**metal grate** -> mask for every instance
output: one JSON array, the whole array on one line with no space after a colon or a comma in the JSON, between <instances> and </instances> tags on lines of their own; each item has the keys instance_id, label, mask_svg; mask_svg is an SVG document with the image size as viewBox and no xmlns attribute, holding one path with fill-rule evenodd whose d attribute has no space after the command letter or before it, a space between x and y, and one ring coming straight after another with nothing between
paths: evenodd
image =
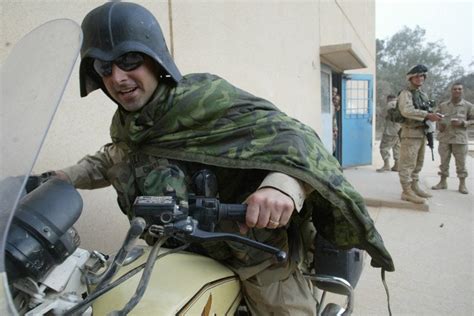
<instances>
[{"instance_id":1,"label":"metal grate","mask_svg":"<svg viewBox=\"0 0 474 316\"><path fill-rule=\"evenodd\" d=\"M345 115L351 117L364 117L368 116L369 106L369 89L368 91L369 83L367 80L347 80L346 85L346 104Z\"/></svg>"}]
</instances>

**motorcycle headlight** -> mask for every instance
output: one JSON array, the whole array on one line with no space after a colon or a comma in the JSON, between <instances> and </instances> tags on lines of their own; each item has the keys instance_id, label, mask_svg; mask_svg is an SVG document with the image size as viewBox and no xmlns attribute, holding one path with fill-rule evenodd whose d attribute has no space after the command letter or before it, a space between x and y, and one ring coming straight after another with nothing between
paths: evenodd
<instances>
[{"instance_id":1,"label":"motorcycle headlight","mask_svg":"<svg viewBox=\"0 0 474 316\"><path fill-rule=\"evenodd\" d=\"M10 280L28 276L37 281L41 281L53 267L61 263L76 250L80 242L79 236L72 226L80 216L82 209L82 198L72 185L58 179L51 179L23 197L20 202L8 234L6 249L6 269Z\"/></svg>"}]
</instances>

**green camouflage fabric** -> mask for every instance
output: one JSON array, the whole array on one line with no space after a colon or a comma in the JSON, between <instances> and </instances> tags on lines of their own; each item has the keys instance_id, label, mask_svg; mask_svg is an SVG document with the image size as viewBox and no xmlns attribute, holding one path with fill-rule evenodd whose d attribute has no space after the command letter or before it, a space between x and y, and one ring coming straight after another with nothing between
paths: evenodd
<instances>
[{"instance_id":1,"label":"green camouflage fabric","mask_svg":"<svg viewBox=\"0 0 474 316\"><path fill-rule=\"evenodd\" d=\"M372 265L383 268L388 271L394 271L394 264L366 209L363 199L345 179L338 161L325 149L315 131L298 121L286 115L269 102L237 88L221 78L210 74L191 74L186 76L174 87L160 85L149 103L138 112L129 113L119 109L114 116L111 127L111 139L128 151L145 153L157 157L192 162L221 167L244 169L258 169L281 172L305 182L315 189L306 200L301 214L311 214L317 229L324 237L342 249L357 247L366 250L373 258Z\"/></svg>"},{"instance_id":2,"label":"green camouflage fabric","mask_svg":"<svg viewBox=\"0 0 474 316\"><path fill-rule=\"evenodd\" d=\"M424 92L419 89L410 89L410 91L414 108L418 110L428 110L431 106L428 97ZM386 119L392 122L397 123L406 123L407 118L402 115L400 111L399 104L400 100L398 99L396 103L396 106L387 110L387 114Z\"/></svg>"},{"instance_id":3,"label":"green camouflage fabric","mask_svg":"<svg viewBox=\"0 0 474 316\"><path fill-rule=\"evenodd\" d=\"M420 109L425 110L429 109L431 106L429 103L429 99L426 93L425 93L419 89L415 89L417 90L411 91L413 100L413 103L416 109Z\"/></svg>"},{"instance_id":4,"label":"green camouflage fabric","mask_svg":"<svg viewBox=\"0 0 474 316\"><path fill-rule=\"evenodd\" d=\"M167 195L171 192L176 195L178 201L188 200L188 192L196 193L193 183L192 178L195 173L205 168L214 174L217 179L219 195L219 200L224 203L233 203L240 202L257 190L267 173L266 171L253 169L236 169L210 166L192 162L160 158L140 152L135 152L129 154L126 165L130 167L126 169L120 168L123 175L128 174L127 170L134 170L128 176L128 181L124 182L120 175L113 184L120 192L121 185L129 189L122 190L130 195L119 194L124 203L120 206L130 219L133 218L132 204L135 198L135 191L129 184L131 180L140 195L149 195L154 196ZM242 279L246 279L264 270L274 263L273 255L252 247L237 242L227 241L210 241L193 246L196 251L205 253L215 259L226 262ZM292 216L290 228L268 229L250 229L244 236L251 239L276 247L285 251L296 261L300 262L305 255L295 243L298 234L289 235L286 231L298 225L303 219L298 215ZM215 227L215 232L222 232L240 234L238 222L231 220L222 220ZM287 278L287 268L277 264L274 268L279 267L279 274L272 273L273 278ZM152 245L156 240L144 235L145 240ZM290 248L289 240L295 246ZM231 178L233 183L228 183Z\"/></svg>"}]
</instances>

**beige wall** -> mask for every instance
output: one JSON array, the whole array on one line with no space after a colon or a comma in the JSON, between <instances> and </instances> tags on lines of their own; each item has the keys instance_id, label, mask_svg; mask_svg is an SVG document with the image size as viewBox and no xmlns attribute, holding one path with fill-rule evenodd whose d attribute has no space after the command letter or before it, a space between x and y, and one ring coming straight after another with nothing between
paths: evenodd
<instances>
[{"instance_id":1,"label":"beige wall","mask_svg":"<svg viewBox=\"0 0 474 316\"><path fill-rule=\"evenodd\" d=\"M283 110L318 130L319 126L319 94L318 25L315 18L318 14L318 7L314 2L246 1L211 2L207 1L178 1L173 5L175 32L175 55L177 63L184 72L212 72L218 74L242 88L270 100Z\"/></svg>"},{"instance_id":2,"label":"beige wall","mask_svg":"<svg viewBox=\"0 0 474 316\"><path fill-rule=\"evenodd\" d=\"M320 107L320 70L319 47L323 45L351 41L362 53L371 66L362 73L373 73L375 61L374 1L303 1L251 0L228 1L172 0L173 45L176 62L182 73L199 72L211 72L221 76L238 86L273 102L285 112L309 125L319 132L321 124ZM78 96L78 62L35 168L36 172L63 167L74 163L86 153L93 153L109 140L108 127L115 105L99 92L95 92L83 99ZM4 59L12 45L24 34L45 21L57 18L70 18L80 23L85 14L104 1L80 0L43 1L39 0L0 0L1 30L0 62ZM122 241L127 223L115 203L115 195L112 188L81 192L85 202L83 214L77 226L82 236L83 247L111 251ZM167 40L170 45L170 25L168 1L136 1L151 10L160 22Z\"/></svg>"},{"instance_id":3,"label":"beige wall","mask_svg":"<svg viewBox=\"0 0 474 316\"><path fill-rule=\"evenodd\" d=\"M363 73L375 75L376 48L375 43L375 4L374 0L322 0L320 3L320 44L321 46L345 43L352 43L354 50L359 53L368 66L368 68L349 71L347 73Z\"/></svg>"},{"instance_id":4,"label":"beige wall","mask_svg":"<svg viewBox=\"0 0 474 316\"><path fill-rule=\"evenodd\" d=\"M372 149L374 145L376 121L375 123L376 111L375 112L376 71L375 12L375 0L320 0L320 17L319 21L320 37L320 46L333 45L347 43L351 43L354 49L367 66L368 68L352 70L348 70L343 73L352 74L369 74L373 75L373 87L372 136ZM375 151L372 150L372 156Z\"/></svg>"}]
</instances>

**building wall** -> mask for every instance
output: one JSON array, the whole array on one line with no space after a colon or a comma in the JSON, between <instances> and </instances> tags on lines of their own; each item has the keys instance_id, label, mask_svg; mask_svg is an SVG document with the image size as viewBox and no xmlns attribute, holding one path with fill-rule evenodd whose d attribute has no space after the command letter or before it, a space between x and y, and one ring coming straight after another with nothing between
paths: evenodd
<instances>
[{"instance_id":1,"label":"building wall","mask_svg":"<svg viewBox=\"0 0 474 316\"><path fill-rule=\"evenodd\" d=\"M375 116L376 66L375 17L375 0L320 0L320 46L330 45L334 45L342 43L351 43L354 49L366 64L367 68L343 71L344 73L351 74L369 74L373 76L373 82L372 137L371 146L373 149L375 137ZM372 162L374 150L372 150Z\"/></svg>"},{"instance_id":2,"label":"building wall","mask_svg":"<svg viewBox=\"0 0 474 316\"><path fill-rule=\"evenodd\" d=\"M342 0L303 1L251 0L230 1L172 0L135 1L151 10L160 22L169 47L173 48L175 60L182 73L208 72L217 74L243 89L272 101L285 112L321 132L320 96L320 70L319 47L330 43L353 42L369 62L369 68L360 72L373 74L375 70L375 10L373 1L365 0L352 1ZM116 106L98 90L82 100L79 96L78 71L79 62L77 62L64 96L34 170L37 173L73 164L86 153L93 153L109 140L108 131L110 120ZM46 21L58 18L69 18L80 23L86 13L104 2L92 0L0 0L1 28L0 62L4 60L12 46L24 34ZM111 187L92 191L81 191L84 201L84 212L77 226L83 239L82 247L113 251L123 239L127 221L116 206L115 195Z\"/></svg>"},{"instance_id":3,"label":"building wall","mask_svg":"<svg viewBox=\"0 0 474 316\"><path fill-rule=\"evenodd\" d=\"M320 46L344 43L352 43L354 48L361 56L368 66L368 68L349 71L346 73L362 73L375 75L376 50L375 39L375 2L372 0L322 0L320 3Z\"/></svg>"}]
</instances>

